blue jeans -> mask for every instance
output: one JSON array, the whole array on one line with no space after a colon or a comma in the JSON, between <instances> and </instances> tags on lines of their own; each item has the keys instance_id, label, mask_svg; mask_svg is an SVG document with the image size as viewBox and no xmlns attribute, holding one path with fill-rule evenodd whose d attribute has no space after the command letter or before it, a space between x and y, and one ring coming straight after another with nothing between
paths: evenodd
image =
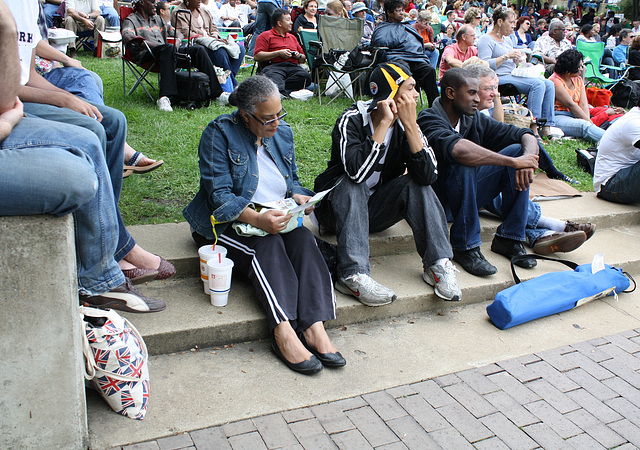
<instances>
[{"instance_id":1,"label":"blue jeans","mask_svg":"<svg viewBox=\"0 0 640 450\"><path fill-rule=\"evenodd\" d=\"M417 252L421 257L425 270L440 258L451 258L453 254L447 238L447 226L444 211L431 187L418 185L408 174L389 181L381 186L372 194L365 182L356 183L344 174L340 182L327 196L316 210L316 215L322 228L330 232L335 232L337 239L337 276L344 277L358 273L370 274L369 255L369 233L380 232L390 227L404 218L412 229Z\"/></svg>"},{"instance_id":2,"label":"blue jeans","mask_svg":"<svg viewBox=\"0 0 640 450\"><path fill-rule=\"evenodd\" d=\"M273 3L267 2L260 2L260 0L257 4L256 17L256 23L251 41L249 47L249 56L254 54L255 43L258 36L263 32L272 28L271 21L271 16L277 7Z\"/></svg>"},{"instance_id":3,"label":"blue jeans","mask_svg":"<svg viewBox=\"0 0 640 450\"><path fill-rule=\"evenodd\" d=\"M231 76L234 88L237 84L236 77L244 58L245 50L243 42L238 43L240 50L240 56L236 59L231 58L228 53L224 48L218 48L217 50L213 50L206 48L208 54L211 61L214 66L220 67L226 70L231 70Z\"/></svg>"},{"instance_id":4,"label":"blue jeans","mask_svg":"<svg viewBox=\"0 0 640 450\"><path fill-rule=\"evenodd\" d=\"M52 28L54 24L53 23L53 17L59 8L60 5L48 4L48 3L43 5L43 9L44 11L46 24L47 28Z\"/></svg>"},{"instance_id":5,"label":"blue jeans","mask_svg":"<svg viewBox=\"0 0 640 450\"><path fill-rule=\"evenodd\" d=\"M632 204L640 202L640 160L633 165L619 171L604 184L597 195L599 197L612 202L626 204Z\"/></svg>"},{"instance_id":6,"label":"blue jeans","mask_svg":"<svg viewBox=\"0 0 640 450\"><path fill-rule=\"evenodd\" d=\"M101 16L108 20L111 27L120 27L120 18L116 10L112 6L102 5L100 7L101 12Z\"/></svg>"},{"instance_id":7,"label":"blue jeans","mask_svg":"<svg viewBox=\"0 0 640 450\"><path fill-rule=\"evenodd\" d=\"M102 90L96 83L95 74L89 70L72 67L60 67L50 71L44 75L45 79L57 87L80 97L90 102L102 105L104 104Z\"/></svg>"},{"instance_id":8,"label":"blue jeans","mask_svg":"<svg viewBox=\"0 0 640 450\"><path fill-rule=\"evenodd\" d=\"M119 231L119 240L115 255L116 260L120 261L133 249L135 242L133 238L127 231L117 206L119 201L122 185L122 178L124 158L124 145L126 138L127 123L124 114L117 110L103 105L95 104L103 116L102 122L68 109L45 104L24 103L24 113L45 119L67 124L73 124L89 130L95 134L99 139L110 175L117 215L117 220Z\"/></svg>"},{"instance_id":9,"label":"blue jeans","mask_svg":"<svg viewBox=\"0 0 640 450\"><path fill-rule=\"evenodd\" d=\"M498 228L496 234L502 237L525 242L525 229L527 221L528 195L529 190L519 191L515 190L515 169L501 166L487 166L473 167L460 164L453 164L449 169L448 173L442 175L443 179L441 185L443 192L439 192L441 202L449 207L453 216L453 223L450 230L450 241L453 248L459 250L467 250L481 246L480 225L478 210L488 204L498 195L502 194L502 202L503 222ZM511 157L517 157L522 155L522 149L520 144L513 144L502 149L499 153Z\"/></svg>"},{"instance_id":10,"label":"blue jeans","mask_svg":"<svg viewBox=\"0 0 640 450\"><path fill-rule=\"evenodd\" d=\"M0 215L15 215L50 214L58 216L74 213L77 268L79 289L82 294L94 295L106 292L124 283L125 278L114 258L118 237L116 211L110 179L99 141L92 133L82 128L66 124L55 124L47 120L28 117L22 119L9 136L0 143Z\"/></svg>"},{"instance_id":11,"label":"blue jeans","mask_svg":"<svg viewBox=\"0 0 640 450\"><path fill-rule=\"evenodd\" d=\"M510 75L499 75L499 84L511 84L521 93L528 95L527 105L536 119L547 119L547 125L554 125L554 112L555 90L553 82L545 79L525 77L518 77Z\"/></svg>"},{"instance_id":12,"label":"blue jeans","mask_svg":"<svg viewBox=\"0 0 640 450\"><path fill-rule=\"evenodd\" d=\"M541 208L539 204L530 200L528 201L527 218L525 233L531 247L533 247L536 241L545 234L549 230L544 228L539 228L538 225L541 215ZM490 212L503 219L502 210L502 198L500 195L495 198L487 205L485 205L485 209Z\"/></svg>"},{"instance_id":13,"label":"blue jeans","mask_svg":"<svg viewBox=\"0 0 640 450\"><path fill-rule=\"evenodd\" d=\"M555 125L563 131L566 136L582 138L590 141L596 143L601 139L605 132L605 130L585 120L576 118L571 112L565 111L555 111Z\"/></svg>"},{"instance_id":14,"label":"blue jeans","mask_svg":"<svg viewBox=\"0 0 640 450\"><path fill-rule=\"evenodd\" d=\"M435 68L439 67L438 66L438 61L440 54L437 48L436 47L433 51L425 50L425 54L429 60L430 65Z\"/></svg>"}]
</instances>

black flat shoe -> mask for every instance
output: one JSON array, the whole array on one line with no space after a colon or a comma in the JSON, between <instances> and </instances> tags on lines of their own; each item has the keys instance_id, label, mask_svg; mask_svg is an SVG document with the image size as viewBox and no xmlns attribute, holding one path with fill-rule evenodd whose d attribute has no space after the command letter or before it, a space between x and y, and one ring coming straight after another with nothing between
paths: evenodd
<instances>
[{"instance_id":1,"label":"black flat shoe","mask_svg":"<svg viewBox=\"0 0 640 450\"><path fill-rule=\"evenodd\" d=\"M506 257L510 260L516 256L523 255L527 255L528 253L521 242L516 240L501 237L496 235L492 241L491 250ZM534 257L521 259L513 264L525 268L533 268L538 264Z\"/></svg>"},{"instance_id":2,"label":"black flat shoe","mask_svg":"<svg viewBox=\"0 0 640 450\"><path fill-rule=\"evenodd\" d=\"M299 333L299 338L304 346L312 353L313 353L322 364L323 366L332 368L343 367L346 365L346 361L340 352L332 353L321 353L307 343L303 333Z\"/></svg>"},{"instance_id":3,"label":"black flat shoe","mask_svg":"<svg viewBox=\"0 0 640 450\"><path fill-rule=\"evenodd\" d=\"M299 373L306 375L311 375L315 374L319 372L323 369L323 364L313 354L310 359L299 363L292 363L287 360L281 352L276 342L275 338L273 338L271 348L274 354L288 367L292 370Z\"/></svg>"}]
</instances>

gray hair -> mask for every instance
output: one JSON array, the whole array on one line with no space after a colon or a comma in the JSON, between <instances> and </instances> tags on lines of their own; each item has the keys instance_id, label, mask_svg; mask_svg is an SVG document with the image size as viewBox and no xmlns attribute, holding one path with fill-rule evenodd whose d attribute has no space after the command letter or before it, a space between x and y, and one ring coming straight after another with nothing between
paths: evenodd
<instances>
[{"instance_id":1,"label":"gray hair","mask_svg":"<svg viewBox=\"0 0 640 450\"><path fill-rule=\"evenodd\" d=\"M279 97L279 92L278 87L270 78L260 75L256 75L248 78L241 82L233 92L229 95L229 103L234 106L249 113L255 112L256 104L264 102L273 97Z\"/></svg>"},{"instance_id":2,"label":"gray hair","mask_svg":"<svg viewBox=\"0 0 640 450\"><path fill-rule=\"evenodd\" d=\"M565 28L565 24L564 23L561 19L555 18L556 19L552 19L548 27L548 31L550 32L556 29L557 28L561 28L559 27Z\"/></svg>"},{"instance_id":3,"label":"gray hair","mask_svg":"<svg viewBox=\"0 0 640 450\"><path fill-rule=\"evenodd\" d=\"M482 64L476 64L470 64L464 68L473 78L477 78L488 77L495 78L496 76L495 72L489 67Z\"/></svg>"}]
</instances>

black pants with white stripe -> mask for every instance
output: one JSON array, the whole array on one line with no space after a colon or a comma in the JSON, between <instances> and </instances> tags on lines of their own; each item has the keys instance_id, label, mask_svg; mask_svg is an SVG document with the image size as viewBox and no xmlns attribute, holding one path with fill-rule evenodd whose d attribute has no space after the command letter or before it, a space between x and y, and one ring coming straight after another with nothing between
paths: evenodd
<instances>
[{"instance_id":1,"label":"black pants with white stripe","mask_svg":"<svg viewBox=\"0 0 640 450\"><path fill-rule=\"evenodd\" d=\"M283 321L289 321L294 330L301 332L316 322L335 319L335 297L331 277L312 233L304 227L300 227L288 233L255 237L240 237L230 225L219 238L218 243L228 249L227 257L234 261L234 270L238 270L249 278L264 309L267 314L271 331ZM194 232L194 239L199 247L213 242Z\"/></svg>"}]
</instances>

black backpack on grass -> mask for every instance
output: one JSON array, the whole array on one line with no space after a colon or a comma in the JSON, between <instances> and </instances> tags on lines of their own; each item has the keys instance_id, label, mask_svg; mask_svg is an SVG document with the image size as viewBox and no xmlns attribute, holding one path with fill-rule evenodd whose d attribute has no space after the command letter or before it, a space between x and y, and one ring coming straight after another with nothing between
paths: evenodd
<instances>
[{"instance_id":1,"label":"black backpack on grass","mask_svg":"<svg viewBox=\"0 0 640 450\"><path fill-rule=\"evenodd\" d=\"M640 105L640 84L639 84L627 79L623 79L617 83L611 88L612 96L610 101L612 105L628 109Z\"/></svg>"}]
</instances>

